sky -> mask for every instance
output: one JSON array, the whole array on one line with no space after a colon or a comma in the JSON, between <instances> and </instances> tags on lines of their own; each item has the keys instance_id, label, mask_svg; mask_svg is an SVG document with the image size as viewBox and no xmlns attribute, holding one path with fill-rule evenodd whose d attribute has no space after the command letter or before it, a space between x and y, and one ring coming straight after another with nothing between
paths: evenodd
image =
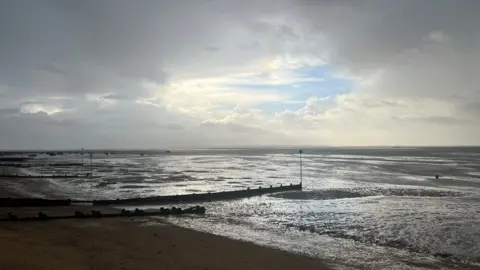
<instances>
[{"instance_id":1,"label":"sky","mask_svg":"<svg viewBox=\"0 0 480 270\"><path fill-rule=\"evenodd\" d=\"M0 149L129 148L189 148L270 145L367 146L378 145L480 145L480 36L480 1L422 0L237 0L82 0L2 0L0 7Z\"/></svg>"}]
</instances>

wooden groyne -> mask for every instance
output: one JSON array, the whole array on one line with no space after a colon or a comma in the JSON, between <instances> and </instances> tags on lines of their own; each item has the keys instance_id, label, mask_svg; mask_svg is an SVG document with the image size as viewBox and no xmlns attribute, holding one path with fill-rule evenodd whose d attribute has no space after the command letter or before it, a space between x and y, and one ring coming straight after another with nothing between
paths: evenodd
<instances>
[{"instance_id":1,"label":"wooden groyne","mask_svg":"<svg viewBox=\"0 0 480 270\"><path fill-rule=\"evenodd\" d=\"M67 206L71 205L72 201L67 199L68 200L55 200L51 199L31 198L0 198L0 207L37 207L60 206Z\"/></svg>"},{"instance_id":2,"label":"wooden groyne","mask_svg":"<svg viewBox=\"0 0 480 270\"><path fill-rule=\"evenodd\" d=\"M0 157L0 162L25 162L29 160L29 158L25 157Z\"/></svg>"},{"instance_id":3,"label":"wooden groyne","mask_svg":"<svg viewBox=\"0 0 480 270\"><path fill-rule=\"evenodd\" d=\"M192 214L205 214L206 210L205 207L199 206L195 206L184 209L176 207L168 208L161 208L155 211L147 211L136 209L133 211L123 209L118 213L113 213L103 214L99 211L95 210L92 210L91 213L84 213L79 211L75 211L73 215L53 216L49 216L45 213L39 212L37 216L31 217L18 217L11 213L7 214L6 218L0 218L0 222L8 222L31 221L44 221L66 219L89 219L106 218L129 217L161 216L179 215Z\"/></svg>"},{"instance_id":4,"label":"wooden groyne","mask_svg":"<svg viewBox=\"0 0 480 270\"><path fill-rule=\"evenodd\" d=\"M23 168L42 167L81 167L85 165L82 163L67 163L63 162L61 163L0 163L0 167L19 167Z\"/></svg>"},{"instance_id":5,"label":"wooden groyne","mask_svg":"<svg viewBox=\"0 0 480 270\"><path fill-rule=\"evenodd\" d=\"M273 193L298 190L302 190L302 183L294 185L293 184L282 186L259 187L254 189L248 188L243 190L215 192L195 194L171 195L163 196L143 197L126 199L104 200L95 200L91 201L87 200L79 200L63 199L59 200L35 198L0 198L0 207L36 207L59 206L68 206L74 203L90 203L96 206L107 205L154 205L180 203L199 202L224 200L239 199Z\"/></svg>"},{"instance_id":6,"label":"wooden groyne","mask_svg":"<svg viewBox=\"0 0 480 270\"><path fill-rule=\"evenodd\" d=\"M30 179L45 178L93 178L88 174L75 174L70 175L66 174L62 175L63 174L51 175L23 175L13 174L15 175L9 174L0 174L0 178L26 178Z\"/></svg>"},{"instance_id":7,"label":"wooden groyne","mask_svg":"<svg viewBox=\"0 0 480 270\"><path fill-rule=\"evenodd\" d=\"M225 200L245 198L267 194L281 192L297 190L302 190L302 183L294 185L292 184L284 186L282 185L274 187L273 186L267 187L260 187L253 189L249 188L242 190L204 193L196 194L175 195L165 196L158 196L126 199L106 200L94 200L92 205L137 205L160 204L164 204L188 202L214 201L221 200Z\"/></svg>"}]
</instances>

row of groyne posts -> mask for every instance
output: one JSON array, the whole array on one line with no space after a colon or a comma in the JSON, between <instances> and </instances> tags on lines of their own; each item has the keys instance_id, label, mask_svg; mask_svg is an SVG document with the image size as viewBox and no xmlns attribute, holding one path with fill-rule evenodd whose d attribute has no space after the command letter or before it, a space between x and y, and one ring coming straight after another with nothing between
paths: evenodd
<instances>
[{"instance_id":1,"label":"row of groyne posts","mask_svg":"<svg viewBox=\"0 0 480 270\"><path fill-rule=\"evenodd\" d=\"M90 172L84 172L83 168L85 167L84 156L84 150L82 147L81 156L81 163L75 162L65 162L43 163L36 163L34 162L30 163L27 161L34 159L37 155L29 155L26 157L0 157L0 167L28 168L37 167L52 167L56 168L77 167L82 167L82 173L68 174L34 174L36 175L28 174L20 174L16 173L12 174L2 172L0 175L0 178L89 178L87 177L93 178L93 152L89 152L90 162L89 166ZM53 152L46 152L50 156L55 156Z\"/></svg>"},{"instance_id":2,"label":"row of groyne posts","mask_svg":"<svg viewBox=\"0 0 480 270\"><path fill-rule=\"evenodd\" d=\"M11 208L22 207L66 207L76 205L84 207L86 203L96 207L100 206L141 205L157 205L179 203L187 203L237 199L263 195L264 194L298 190L302 190L302 183L294 185L292 184L284 186L282 185L274 187L272 186L265 188L251 189L217 192L163 196L143 197L126 199L106 200L83 201L67 199L56 200L35 198L0 198L0 207L7 207ZM205 214L206 210L203 206L197 205L183 209L178 207L166 208L161 207L159 210L147 211L136 209L133 211L123 209L118 213L113 213L103 214L98 210L91 210L91 214L75 211L73 215L50 216L43 212L38 212L38 216L20 218L10 211L5 218L0 218L0 221L41 221L61 219L86 218L103 218L124 217L147 216L162 216L192 214ZM107 209L111 211L114 209Z\"/></svg>"},{"instance_id":3,"label":"row of groyne posts","mask_svg":"<svg viewBox=\"0 0 480 270\"><path fill-rule=\"evenodd\" d=\"M67 199L56 200L36 198L0 198L0 207L43 207L66 206L89 204L95 206L128 205L154 205L180 203L186 203L237 199L263 195L264 194L281 192L298 190L302 190L303 181L302 162L302 150L300 150L300 183L287 185L272 186L264 188L260 186L257 190L249 188L242 190L203 193L197 194L189 194L162 196L142 197L125 199L84 201ZM122 217L147 216L162 216L192 214L205 214L206 210L203 206L196 205L182 210L180 207L162 208L152 211L146 211L138 209L131 211L123 209L118 213L111 213L103 214L98 210L91 210L90 214L79 211L75 211L73 215L50 216L43 212L38 212L38 215L33 217L18 217L10 211L5 218L0 218L0 221L42 221L60 219L83 218L99 218ZM90 156L92 160L92 154Z\"/></svg>"},{"instance_id":4,"label":"row of groyne posts","mask_svg":"<svg viewBox=\"0 0 480 270\"><path fill-rule=\"evenodd\" d=\"M172 216L190 214L204 215L206 211L206 208L202 206L196 205L198 206L189 207L185 209L177 207L166 208L162 207L158 210L145 211L137 208L134 210L127 210L123 209L119 212L113 212L103 213L98 210L91 210L89 213L84 211L74 211L74 215L61 215L51 216L42 211L38 212L38 216L20 217L10 212L9 212L5 218L0 218L0 222L36 221L60 220L65 219L91 219L106 218L129 217L137 217L160 216Z\"/></svg>"}]
</instances>

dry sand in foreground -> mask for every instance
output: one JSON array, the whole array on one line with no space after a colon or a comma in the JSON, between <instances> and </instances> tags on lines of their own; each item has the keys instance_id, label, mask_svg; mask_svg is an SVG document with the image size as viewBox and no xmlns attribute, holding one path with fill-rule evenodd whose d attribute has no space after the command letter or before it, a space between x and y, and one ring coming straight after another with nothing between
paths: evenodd
<instances>
[{"instance_id":1,"label":"dry sand in foreground","mask_svg":"<svg viewBox=\"0 0 480 270\"><path fill-rule=\"evenodd\" d=\"M241 270L252 269L327 269L321 261L302 256L258 246L253 244L234 240L169 225L153 226L142 226L140 222L122 218L113 219L85 220L62 220L39 222L0 222L0 269L138 269L237 269ZM8 209L0 209L0 215L6 215ZM22 216L18 207L14 212ZM42 209L49 214L48 209Z\"/></svg>"}]
</instances>

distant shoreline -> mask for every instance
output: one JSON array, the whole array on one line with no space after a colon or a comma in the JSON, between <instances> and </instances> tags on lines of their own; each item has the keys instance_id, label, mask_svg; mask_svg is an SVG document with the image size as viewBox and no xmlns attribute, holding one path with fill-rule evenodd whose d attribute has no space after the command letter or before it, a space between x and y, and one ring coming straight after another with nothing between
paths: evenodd
<instances>
[{"instance_id":1,"label":"distant shoreline","mask_svg":"<svg viewBox=\"0 0 480 270\"><path fill-rule=\"evenodd\" d=\"M110 152L117 153L158 153L165 152L163 153L188 152L214 151L257 150L297 150L302 149L306 150L311 149L317 150L326 149L355 150L391 150L397 149L401 150L418 149L444 150L451 149L480 149L480 145L462 145L440 146L410 146L406 145L402 146L384 146L380 145L376 146L375 145L369 146L304 146L289 146L252 146L218 147L194 148L167 148L163 149L153 148L107 148L103 149L99 148L81 148L59 149L0 149L0 154L13 154L36 153L54 152L75 153L89 153L87 152L100 153Z\"/></svg>"}]
</instances>

